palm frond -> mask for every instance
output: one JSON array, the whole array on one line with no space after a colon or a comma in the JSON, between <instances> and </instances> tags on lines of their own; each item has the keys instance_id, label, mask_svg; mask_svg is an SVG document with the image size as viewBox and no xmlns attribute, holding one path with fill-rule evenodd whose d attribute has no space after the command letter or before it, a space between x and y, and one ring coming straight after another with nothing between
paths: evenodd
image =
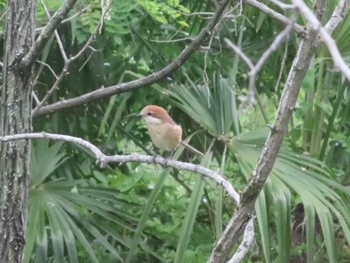
<instances>
[{"instance_id":1,"label":"palm frond","mask_svg":"<svg viewBox=\"0 0 350 263\"><path fill-rule=\"evenodd\" d=\"M213 136L219 138L222 136L228 136L231 132L234 120L238 115L235 106L234 80L230 79L225 79L218 76L214 76L211 90L207 85L198 85L189 79L188 80L187 85L178 85L169 91L170 94L177 106L190 116Z\"/></svg>"},{"instance_id":2,"label":"palm frond","mask_svg":"<svg viewBox=\"0 0 350 263\"><path fill-rule=\"evenodd\" d=\"M128 247L128 243L116 230L122 230L134 231L132 226L136 224L137 219L124 211L126 203L117 198L117 190L93 185L87 180L68 180L64 179L56 180L51 176L65 159L65 155L60 142L50 146L47 142L36 144L32 153L34 162L32 163L31 186L29 193L29 208L27 238L25 250L25 262L30 262L31 258L36 262L49 262L51 258L56 262L61 262L65 259L70 262L81 262L81 256L78 252L83 248L90 262L100 262L101 255L97 255L96 251L102 250L114 258L115 262L122 261L120 254L113 244L117 242L123 246Z\"/></svg>"},{"instance_id":3,"label":"palm frond","mask_svg":"<svg viewBox=\"0 0 350 263\"><path fill-rule=\"evenodd\" d=\"M281 253L288 253L288 243L282 242L282 238L290 235L291 209L291 192L296 193L299 197L305 209L306 216L304 220L307 236L306 241L308 258L312 258L314 241L313 230L315 223L306 221L315 219L314 212L320 223L329 261L336 262L334 232L334 217L343 231L346 240L350 243L350 235L349 231L350 221L350 210L345 200L349 200L349 194L346 188L339 184L333 179L326 166L321 162L311 157L295 153L285 145L281 149L267 184L256 205L258 216L259 227L262 232L264 250L266 254L264 259L269 260L269 242L265 238L269 233L266 220L267 201L267 196L271 197L275 211L275 219L278 223L277 228L277 237L279 239L279 257L282 257ZM265 129L241 134L234 139L232 145L232 151L235 153L245 175L249 177L253 168L255 165L260 154L262 144L266 138L267 130Z\"/></svg>"}]
</instances>

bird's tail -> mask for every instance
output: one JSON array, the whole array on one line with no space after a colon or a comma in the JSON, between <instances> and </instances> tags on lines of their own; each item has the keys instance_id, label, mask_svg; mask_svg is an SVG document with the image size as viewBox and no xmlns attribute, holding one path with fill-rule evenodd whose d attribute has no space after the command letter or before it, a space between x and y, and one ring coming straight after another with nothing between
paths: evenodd
<instances>
[{"instance_id":1,"label":"bird's tail","mask_svg":"<svg viewBox=\"0 0 350 263\"><path fill-rule=\"evenodd\" d=\"M183 141L181 141L181 145L185 147L187 149L193 152L194 153L198 154L199 155L204 156L204 154L190 145Z\"/></svg>"}]
</instances>

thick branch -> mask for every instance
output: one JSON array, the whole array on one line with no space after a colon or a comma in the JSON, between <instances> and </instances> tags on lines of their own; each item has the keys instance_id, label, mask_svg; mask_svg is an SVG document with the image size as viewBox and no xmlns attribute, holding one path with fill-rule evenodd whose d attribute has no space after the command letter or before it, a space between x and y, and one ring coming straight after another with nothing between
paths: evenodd
<instances>
[{"instance_id":1,"label":"thick branch","mask_svg":"<svg viewBox=\"0 0 350 263\"><path fill-rule=\"evenodd\" d=\"M24 56L21 62L21 66L23 67L27 67L33 64L35 61L39 56L43 48L52 34L56 29L72 8L77 0L66 0L64 4L57 11L51 18L38 37L34 44L30 49L28 53Z\"/></svg>"},{"instance_id":2,"label":"thick branch","mask_svg":"<svg viewBox=\"0 0 350 263\"><path fill-rule=\"evenodd\" d=\"M230 0L223 0L207 26L200 31L200 32L184 50L180 54L177 58L161 70L140 79L104 88L73 98L57 102L53 104L41 107L34 116L36 116L53 113L55 111L69 108L84 104L92 101L113 95L143 87L143 86L152 84L168 76L177 70L188 58L193 53L194 53L206 37L210 34L217 24L223 12L230 2Z\"/></svg>"},{"instance_id":3,"label":"thick branch","mask_svg":"<svg viewBox=\"0 0 350 263\"><path fill-rule=\"evenodd\" d=\"M208 261L210 263L219 263L226 262L233 245L238 239L242 231L251 218L250 213L252 212L255 202L267 179L271 171L287 129L290 118L295 105L301 84L309 67L310 62L315 50L315 44L317 41L317 31L312 27L308 26L306 38L300 42L297 54L289 73L279 106L277 114L274 121L269 135L266 141L258 163L247 186L242 195L242 199L239 207L234 213L221 237L218 241Z\"/></svg>"}]
</instances>

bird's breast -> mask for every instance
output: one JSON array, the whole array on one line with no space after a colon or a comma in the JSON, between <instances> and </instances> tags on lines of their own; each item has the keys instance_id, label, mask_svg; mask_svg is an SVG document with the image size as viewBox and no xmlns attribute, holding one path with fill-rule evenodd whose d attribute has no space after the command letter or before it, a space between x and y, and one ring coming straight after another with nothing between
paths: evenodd
<instances>
[{"instance_id":1,"label":"bird's breast","mask_svg":"<svg viewBox=\"0 0 350 263\"><path fill-rule=\"evenodd\" d=\"M182 129L179 125L166 123L161 123L163 124L153 125L147 125L150 137L155 146L162 150L166 150L169 151L173 150L179 146L182 136Z\"/></svg>"}]
</instances>

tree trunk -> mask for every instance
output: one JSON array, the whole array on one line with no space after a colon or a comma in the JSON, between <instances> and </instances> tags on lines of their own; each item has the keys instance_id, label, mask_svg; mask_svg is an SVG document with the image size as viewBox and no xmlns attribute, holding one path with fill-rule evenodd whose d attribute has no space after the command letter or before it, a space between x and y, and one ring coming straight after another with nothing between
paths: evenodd
<instances>
[{"instance_id":1,"label":"tree trunk","mask_svg":"<svg viewBox=\"0 0 350 263\"><path fill-rule=\"evenodd\" d=\"M36 0L8 0L7 16L5 34L5 45L3 67L3 75L0 99L0 136L21 133L26 133L31 132L31 96L33 83L32 74L32 66L26 67L21 67L20 63L23 57L28 51L33 44L34 39ZM22 262L23 258L23 250L25 243L25 239L27 216L28 186L29 177L30 141L0 142L0 255L1 263L10 262Z\"/></svg>"}]
</instances>

